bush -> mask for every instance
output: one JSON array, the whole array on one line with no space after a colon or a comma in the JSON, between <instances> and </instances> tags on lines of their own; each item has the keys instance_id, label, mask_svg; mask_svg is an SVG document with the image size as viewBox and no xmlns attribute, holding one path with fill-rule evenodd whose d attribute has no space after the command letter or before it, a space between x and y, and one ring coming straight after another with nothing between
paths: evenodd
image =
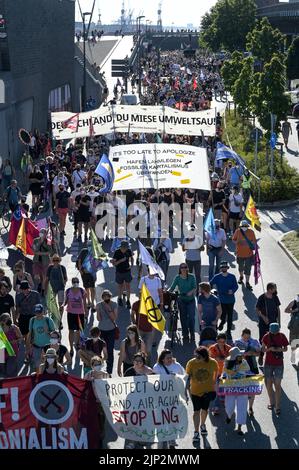
<instances>
[{"instance_id":1,"label":"bush","mask_svg":"<svg viewBox=\"0 0 299 470\"><path fill-rule=\"evenodd\" d=\"M280 151L274 150L274 180L271 188L270 169L270 151L267 152L267 141L264 137L258 144L258 152L257 175L261 180L260 189L260 202L272 202L280 200L291 200L299 197L299 174L297 170L289 165L287 161L283 158L281 162ZM237 115L226 112L226 122L227 126L223 135L223 141L228 145L229 141L234 150L244 159L248 168L254 173L254 152L255 142L250 137L250 133L254 127L251 123ZM253 183L254 200L258 201L258 185Z\"/></svg>"}]
</instances>

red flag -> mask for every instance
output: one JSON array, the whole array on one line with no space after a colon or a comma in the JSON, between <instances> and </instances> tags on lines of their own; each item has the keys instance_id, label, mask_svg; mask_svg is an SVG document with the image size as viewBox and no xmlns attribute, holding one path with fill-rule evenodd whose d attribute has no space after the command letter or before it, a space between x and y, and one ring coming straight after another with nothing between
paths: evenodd
<instances>
[{"instance_id":1,"label":"red flag","mask_svg":"<svg viewBox=\"0 0 299 470\"><path fill-rule=\"evenodd\" d=\"M254 272L255 284L258 284L258 280L260 276L261 278L261 262L259 254L258 246L257 243L255 248L254 263Z\"/></svg>"},{"instance_id":2,"label":"red flag","mask_svg":"<svg viewBox=\"0 0 299 470\"><path fill-rule=\"evenodd\" d=\"M38 237L39 237L39 231L30 219L26 218L25 221L26 238L27 254L30 255L34 255L33 247L32 247L34 239Z\"/></svg>"},{"instance_id":3,"label":"red flag","mask_svg":"<svg viewBox=\"0 0 299 470\"><path fill-rule=\"evenodd\" d=\"M89 121L89 136L90 138L94 136L95 134L94 128L92 120L92 116Z\"/></svg>"},{"instance_id":4,"label":"red flag","mask_svg":"<svg viewBox=\"0 0 299 470\"><path fill-rule=\"evenodd\" d=\"M78 131L79 117L79 113L76 114L72 116L68 119L62 122L62 128L65 129L67 128L73 130L73 132L77 132Z\"/></svg>"},{"instance_id":5,"label":"red flag","mask_svg":"<svg viewBox=\"0 0 299 470\"><path fill-rule=\"evenodd\" d=\"M21 209L19 208L15 210L12 216L11 221L9 232L9 236L8 241L9 239L9 244L15 245L20 228L23 216Z\"/></svg>"},{"instance_id":6,"label":"red flag","mask_svg":"<svg viewBox=\"0 0 299 470\"><path fill-rule=\"evenodd\" d=\"M193 90L196 90L198 85L196 79L197 78L194 78L193 85Z\"/></svg>"},{"instance_id":7,"label":"red flag","mask_svg":"<svg viewBox=\"0 0 299 470\"><path fill-rule=\"evenodd\" d=\"M43 449L59 450L64 449L98 449L100 437L104 434L97 418L98 408L91 381L84 380L68 374L38 374L34 376L25 376L0 380L2 400L1 407L1 441L5 449L32 449L36 452Z\"/></svg>"}]
</instances>

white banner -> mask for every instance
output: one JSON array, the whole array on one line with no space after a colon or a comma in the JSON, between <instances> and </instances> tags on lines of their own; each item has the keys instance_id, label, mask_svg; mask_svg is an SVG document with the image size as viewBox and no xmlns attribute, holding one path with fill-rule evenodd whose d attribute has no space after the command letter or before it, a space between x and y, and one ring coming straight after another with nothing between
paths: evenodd
<instances>
[{"instance_id":1,"label":"white banner","mask_svg":"<svg viewBox=\"0 0 299 470\"><path fill-rule=\"evenodd\" d=\"M110 147L109 158L113 166L115 177L113 190L160 188L187 188L207 190L210 191L210 182L209 169L206 149L194 146L173 144L138 144L134 145L129 145Z\"/></svg>"},{"instance_id":2,"label":"white banner","mask_svg":"<svg viewBox=\"0 0 299 470\"><path fill-rule=\"evenodd\" d=\"M187 408L185 400L185 386L183 377L162 375L152 375L121 378L94 381L95 391L98 398L100 400L106 416L111 426L118 436L130 440L144 442L160 442L184 438L187 432L188 420Z\"/></svg>"},{"instance_id":3,"label":"white banner","mask_svg":"<svg viewBox=\"0 0 299 470\"><path fill-rule=\"evenodd\" d=\"M172 108L160 106L124 106L116 105L112 106L102 107L92 111L78 114L67 112L56 112L51 114L52 124L52 134L55 139L71 139L75 137L87 137L91 135L91 127L94 135L103 135L118 132L155 133L182 135L199 136L202 132L206 136L215 136L215 122L216 108L203 111L193 112L180 111ZM72 118L77 122L77 132L73 124L64 122Z\"/></svg>"}]
</instances>

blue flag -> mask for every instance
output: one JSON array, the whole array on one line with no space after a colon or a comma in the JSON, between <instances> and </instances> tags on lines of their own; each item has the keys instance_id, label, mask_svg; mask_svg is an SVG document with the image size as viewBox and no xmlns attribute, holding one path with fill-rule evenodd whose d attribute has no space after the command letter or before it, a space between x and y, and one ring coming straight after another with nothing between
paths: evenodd
<instances>
[{"instance_id":1,"label":"blue flag","mask_svg":"<svg viewBox=\"0 0 299 470\"><path fill-rule=\"evenodd\" d=\"M216 156L216 161L227 159L234 160L243 166L246 166L245 161L234 151L220 142L217 143Z\"/></svg>"},{"instance_id":2,"label":"blue flag","mask_svg":"<svg viewBox=\"0 0 299 470\"><path fill-rule=\"evenodd\" d=\"M89 251L88 255L85 258L82 264L82 266L86 271L92 275L95 280L96 278L96 274L98 270L104 268L104 267L101 260L96 260L93 256L91 252Z\"/></svg>"},{"instance_id":3,"label":"blue flag","mask_svg":"<svg viewBox=\"0 0 299 470\"><path fill-rule=\"evenodd\" d=\"M277 141L277 134L273 132L272 134L271 132L270 142L269 140L270 144L271 149L275 149Z\"/></svg>"},{"instance_id":4,"label":"blue flag","mask_svg":"<svg viewBox=\"0 0 299 470\"><path fill-rule=\"evenodd\" d=\"M103 155L95 171L95 173L99 175L103 180L104 182L104 187L98 192L103 193L108 193L112 190L114 182L114 177L115 179L113 167L107 155L103 154Z\"/></svg>"},{"instance_id":5,"label":"blue flag","mask_svg":"<svg viewBox=\"0 0 299 470\"><path fill-rule=\"evenodd\" d=\"M210 208L205 220L204 225L204 230L211 235L215 233L216 229L215 225L215 221L214 217L213 210L214 209Z\"/></svg>"}]
</instances>

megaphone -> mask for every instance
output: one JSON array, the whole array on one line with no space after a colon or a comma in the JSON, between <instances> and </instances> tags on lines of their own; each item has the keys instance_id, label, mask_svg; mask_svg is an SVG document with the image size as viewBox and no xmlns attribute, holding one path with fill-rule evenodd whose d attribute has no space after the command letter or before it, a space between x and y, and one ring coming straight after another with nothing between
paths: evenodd
<instances>
[{"instance_id":1,"label":"megaphone","mask_svg":"<svg viewBox=\"0 0 299 470\"><path fill-rule=\"evenodd\" d=\"M21 128L18 133L18 136L21 141L24 145L29 145L31 141L31 138L29 133L26 129L22 128Z\"/></svg>"}]
</instances>

